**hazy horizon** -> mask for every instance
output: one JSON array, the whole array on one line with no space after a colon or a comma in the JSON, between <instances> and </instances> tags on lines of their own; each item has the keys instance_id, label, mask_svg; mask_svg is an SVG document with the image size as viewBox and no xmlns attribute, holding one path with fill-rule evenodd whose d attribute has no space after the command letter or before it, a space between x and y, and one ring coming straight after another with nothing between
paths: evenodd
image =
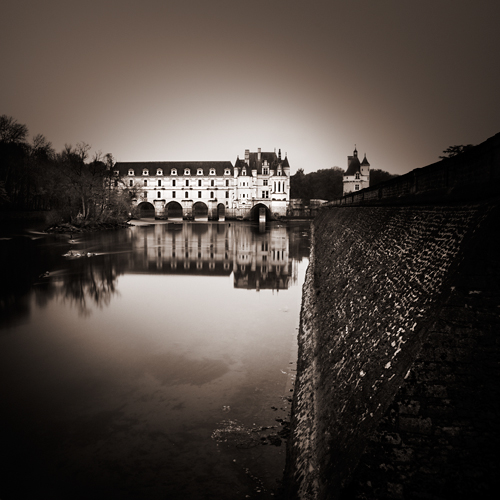
<instances>
[{"instance_id":1,"label":"hazy horizon","mask_svg":"<svg viewBox=\"0 0 500 500\"><path fill-rule=\"evenodd\" d=\"M365 154L373 167L401 174L437 161L442 151L453 144L479 144L500 131L498 123L500 72L494 60L500 46L497 24L500 5L492 1L425 1L417 2L355 0L351 1L213 0L162 1L158 0L17 1L5 0L0 8L1 43L0 112L28 126L30 137L41 132L59 152L66 144L89 143L94 151L111 152L117 161L233 161L246 150L281 151L288 156L292 174L302 167L307 172L338 166L345 169L355 144L361 157Z\"/></svg>"}]
</instances>

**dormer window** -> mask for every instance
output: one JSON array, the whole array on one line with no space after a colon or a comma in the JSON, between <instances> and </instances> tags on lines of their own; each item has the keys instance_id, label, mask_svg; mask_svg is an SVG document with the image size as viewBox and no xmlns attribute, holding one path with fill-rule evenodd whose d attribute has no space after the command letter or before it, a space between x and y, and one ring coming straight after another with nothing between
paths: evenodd
<instances>
[{"instance_id":1,"label":"dormer window","mask_svg":"<svg viewBox=\"0 0 500 500\"><path fill-rule=\"evenodd\" d=\"M262 171L263 175L269 175L269 168L267 167L263 167Z\"/></svg>"},{"instance_id":2,"label":"dormer window","mask_svg":"<svg viewBox=\"0 0 500 500\"><path fill-rule=\"evenodd\" d=\"M210 169L210 175L215 175L216 172L215 169Z\"/></svg>"},{"instance_id":3,"label":"dormer window","mask_svg":"<svg viewBox=\"0 0 500 500\"><path fill-rule=\"evenodd\" d=\"M224 173L224 175L230 175L230 170L228 169L226 169Z\"/></svg>"},{"instance_id":4,"label":"dormer window","mask_svg":"<svg viewBox=\"0 0 500 500\"><path fill-rule=\"evenodd\" d=\"M162 174L163 176L163 173L162 169L157 169L157 175L161 176Z\"/></svg>"},{"instance_id":5,"label":"dormer window","mask_svg":"<svg viewBox=\"0 0 500 500\"><path fill-rule=\"evenodd\" d=\"M118 176L119 175L119 171L117 170L115 170L114 173L115 176Z\"/></svg>"},{"instance_id":6,"label":"dormer window","mask_svg":"<svg viewBox=\"0 0 500 500\"><path fill-rule=\"evenodd\" d=\"M282 171L280 170L278 170L277 175L280 176L282 175Z\"/></svg>"},{"instance_id":7,"label":"dormer window","mask_svg":"<svg viewBox=\"0 0 500 500\"><path fill-rule=\"evenodd\" d=\"M203 171L202 169L198 169L197 171L197 175L203 175Z\"/></svg>"},{"instance_id":8,"label":"dormer window","mask_svg":"<svg viewBox=\"0 0 500 500\"><path fill-rule=\"evenodd\" d=\"M177 171L174 167L174 169L171 169L171 175L177 175Z\"/></svg>"},{"instance_id":9,"label":"dormer window","mask_svg":"<svg viewBox=\"0 0 500 500\"><path fill-rule=\"evenodd\" d=\"M246 176L246 171L244 168L242 171L242 176Z\"/></svg>"},{"instance_id":10,"label":"dormer window","mask_svg":"<svg viewBox=\"0 0 500 500\"><path fill-rule=\"evenodd\" d=\"M143 170L143 175L145 176L149 175L149 171L146 169Z\"/></svg>"},{"instance_id":11,"label":"dormer window","mask_svg":"<svg viewBox=\"0 0 500 500\"><path fill-rule=\"evenodd\" d=\"M190 169L185 169L184 171L184 175L190 175Z\"/></svg>"},{"instance_id":12,"label":"dormer window","mask_svg":"<svg viewBox=\"0 0 500 500\"><path fill-rule=\"evenodd\" d=\"M355 177L356 180L359 180L360 178L360 173L358 172L356 172Z\"/></svg>"},{"instance_id":13,"label":"dormer window","mask_svg":"<svg viewBox=\"0 0 500 500\"><path fill-rule=\"evenodd\" d=\"M128 173L129 176L133 176L134 174L134 170L130 169Z\"/></svg>"}]
</instances>

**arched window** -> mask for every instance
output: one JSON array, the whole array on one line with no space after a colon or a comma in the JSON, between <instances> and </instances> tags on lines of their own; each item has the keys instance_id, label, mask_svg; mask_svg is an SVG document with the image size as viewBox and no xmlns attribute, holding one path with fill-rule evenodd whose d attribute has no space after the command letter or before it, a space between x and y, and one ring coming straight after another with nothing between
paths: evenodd
<instances>
[{"instance_id":1,"label":"arched window","mask_svg":"<svg viewBox=\"0 0 500 500\"><path fill-rule=\"evenodd\" d=\"M162 181L160 180L158 180L158 186L161 186L162 185Z\"/></svg>"},{"instance_id":2,"label":"arched window","mask_svg":"<svg viewBox=\"0 0 500 500\"><path fill-rule=\"evenodd\" d=\"M157 175L163 175L163 173L162 169L157 169Z\"/></svg>"},{"instance_id":3,"label":"arched window","mask_svg":"<svg viewBox=\"0 0 500 500\"><path fill-rule=\"evenodd\" d=\"M144 180L144 186L147 186L148 185L148 181L146 180Z\"/></svg>"},{"instance_id":4,"label":"arched window","mask_svg":"<svg viewBox=\"0 0 500 500\"><path fill-rule=\"evenodd\" d=\"M161 198L161 193L162 192L158 191L157 196L159 198Z\"/></svg>"},{"instance_id":5,"label":"arched window","mask_svg":"<svg viewBox=\"0 0 500 500\"><path fill-rule=\"evenodd\" d=\"M130 169L128 173L128 175L132 176L135 175L134 170Z\"/></svg>"},{"instance_id":6,"label":"arched window","mask_svg":"<svg viewBox=\"0 0 500 500\"><path fill-rule=\"evenodd\" d=\"M188 192L185 192L185 198L188 198Z\"/></svg>"},{"instance_id":7,"label":"arched window","mask_svg":"<svg viewBox=\"0 0 500 500\"><path fill-rule=\"evenodd\" d=\"M211 186L214 186L215 184L215 182L213 178L211 181Z\"/></svg>"},{"instance_id":8,"label":"arched window","mask_svg":"<svg viewBox=\"0 0 500 500\"><path fill-rule=\"evenodd\" d=\"M214 192L212 191L210 194L210 198L212 198L213 200L214 196Z\"/></svg>"},{"instance_id":9,"label":"arched window","mask_svg":"<svg viewBox=\"0 0 500 500\"><path fill-rule=\"evenodd\" d=\"M149 171L146 169L143 170L143 175L145 176L149 175Z\"/></svg>"},{"instance_id":10,"label":"arched window","mask_svg":"<svg viewBox=\"0 0 500 500\"><path fill-rule=\"evenodd\" d=\"M210 175L215 175L216 172L215 169L210 169Z\"/></svg>"},{"instance_id":11,"label":"arched window","mask_svg":"<svg viewBox=\"0 0 500 500\"><path fill-rule=\"evenodd\" d=\"M185 169L184 171L184 175L190 175L190 169Z\"/></svg>"},{"instance_id":12,"label":"arched window","mask_svg":"<svg viewBox=\"0 0 500 500\"><path fill-rule=\"evenodd\" d=\"M177 175L177 171L174 167L174 169L171 169L171 175Z\"/></svg>"},{"instance_id":13,"label":"arched window","mask_svg":"<svg viewBox=\"0 0 500 500\"><path fill-rule=\"evenodd\" d=\"M197 175L203 175L203 171L202 169L198 169L197 171Z\"/></svg>"}]
</instances>

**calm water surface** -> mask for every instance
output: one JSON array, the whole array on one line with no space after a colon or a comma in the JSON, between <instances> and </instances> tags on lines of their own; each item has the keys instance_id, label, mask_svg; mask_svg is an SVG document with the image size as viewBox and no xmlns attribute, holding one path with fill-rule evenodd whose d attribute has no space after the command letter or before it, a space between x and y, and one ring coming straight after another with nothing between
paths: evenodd
<instances>
[{"instance_id":1,"label":"calm water surface","mask_svg":"<svg viewBox=\"0 0 500 500\"><path fill-rule=\"evenodd\" d=\"M207 499L277 498L285 456L285 441L294 377L301 292L309 248L309 224L270 225L264 228L242 222L161 224L88 235L63 235L16 241L16 277L3 292L0 326L1 423L2 461L8 465L1 470L0 498L68 498Z\"/></svg>"}]
</instances>

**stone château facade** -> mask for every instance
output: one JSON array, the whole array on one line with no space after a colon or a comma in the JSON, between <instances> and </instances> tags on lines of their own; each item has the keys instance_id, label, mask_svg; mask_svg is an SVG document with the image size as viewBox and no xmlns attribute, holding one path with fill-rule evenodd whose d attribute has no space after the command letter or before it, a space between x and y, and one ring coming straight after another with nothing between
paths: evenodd
<instances>
[{"instance_id":1,"label":"stone ch\u00e2teau facade","mask_svg":"<svg viewBox=\"0 0 500 500\"><path fill-rule=\"evenodd\" d=\"M260 147L255 154L246 149L244 159L237 158L234 167L230 161L201 162L117 162L114 168L114 175L120 178L127 188L136 188L136 197L133 202L142 215L162 219L226 220L224 218L257 218L260 211L265 210L266 218L286 216L289 202L290 184L290 167L287 158L281 159L281 150L277 153L261 152Z\"/></svg>"},{"instance_id":2,"label":"stone ch\u00e2teau facade","mask_svg":"<svg viewBox=\"0 0 500 500\"><path fill-rule=\"evenodd\" d=\"M343 177L343 195L369 187L370 179L370 165L365 155L363 161L360 163L358 156L358 152L355 146L353 156L348 156L348 167Z\"/></svg>"}]
</instances>

